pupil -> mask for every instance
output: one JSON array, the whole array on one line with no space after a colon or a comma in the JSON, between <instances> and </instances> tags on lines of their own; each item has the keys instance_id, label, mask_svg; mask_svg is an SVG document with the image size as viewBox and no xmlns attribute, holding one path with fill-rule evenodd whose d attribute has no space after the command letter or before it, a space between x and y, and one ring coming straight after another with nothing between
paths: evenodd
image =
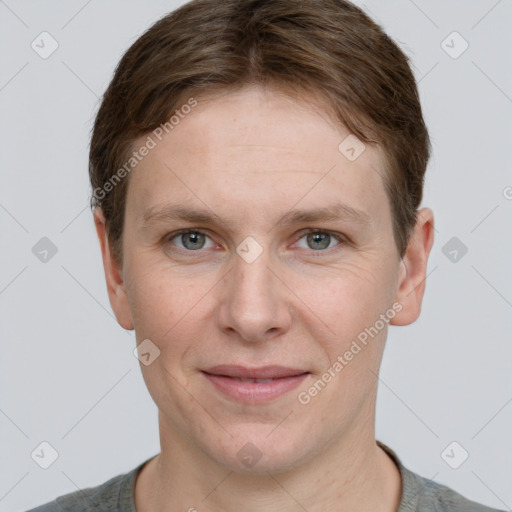
<instances>
[{"instance_id":1,"label":"pupil","mask_svg":"<svg viewBox=\"0 0 512 512\"><path fill-rule=\"evenodd\" d=\"M320 244L320 247L312 247L315 249L323 249L329 246L330 235L325 233L313 233L308 236L309 240L307 241L311 241L315 244Z\"/></svg>"},{"instance_id":2,"label":"pupil","mask_svg":"<svg viewBox=\"0 0 512 512\"><path fill-rule=\"evenodd\" d=\"M182 238L183 245L189 249L193 249L202 248L200 247L204 244L199 243L201 242L201 238L203 235L199 233L185 233ZM187 236L190 240L190 242L187 241ZM199 247L196 246L199 245Z\"/></svg>"}]
</instances>

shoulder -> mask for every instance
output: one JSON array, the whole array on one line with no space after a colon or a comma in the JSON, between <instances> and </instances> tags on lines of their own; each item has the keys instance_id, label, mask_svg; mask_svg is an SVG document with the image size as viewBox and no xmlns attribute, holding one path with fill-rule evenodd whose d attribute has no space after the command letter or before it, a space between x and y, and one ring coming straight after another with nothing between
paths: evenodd
<instances>
[{"instance_id":1,"label":"shoulder","mask_svg":"<svg viewBox=\"0 0 512 512\"><path fill-rule=\"evenodd\" d=\"M112 512L118 512L118 499L123 480L127 475L119 475L98 486L86 488L60 496L53 501L40 506L27 512L83 512L91 510L102 510Z\"/></svg>"},{"instance_id":2,"label":"shoulder","mask_svg":"<svg viewBox=\"0 0 512 512\"><path fill-rule=\"evenodd\" d=\"M487 507L483 505L468 499L447 486L426 478L415 473L405 467L395 452L381 441L376 442L391 458L397 466L400 472L402 480L402 493L399 508L397 512L505 512L505 511Z\"/></svg>"},{"instance_id":3,"label":"shoulder","mask_svg":"<svg viewBox=\"0 0 512 512\"><path fill-rule=\"evenodd\" d=\"M135 480L137 475L143 467L148 461L144 462L129 472L118 475L97 486L85 488L77 491L60 496L53 501L42 505L32 509L26 512L89 512L93 511L104 512L135 512L134 497Z\"/></svg>"},{"instance_id":4,"label":"shoulder","mask_svg":"<svg viewBox=\"0 0 512 512\"><path fill-rule=\"evenodd\" d=\"M419 484L418 505L417 511L448 512L504 512L504 511L488 507L468 499L447 486L433 481L415 474L413 474L416 478Z\"/></svg>"}]
</instances>

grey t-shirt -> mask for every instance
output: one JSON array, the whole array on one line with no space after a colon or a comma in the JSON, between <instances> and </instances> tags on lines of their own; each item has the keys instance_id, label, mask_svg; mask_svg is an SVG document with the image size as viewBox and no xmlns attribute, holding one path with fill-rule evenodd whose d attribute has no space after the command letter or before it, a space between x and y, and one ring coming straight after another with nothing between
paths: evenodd
<instances>
[{"instance_id":1,"label":"grey t-shirt","mask_svg":"<svg viewBox=\"0 0 512 512\"><path fill-rule=\"evenodd\" d=\"M381 442L377 441L378 445L382 447L391 457L399 469L402 480L402 493L399 507L397 512L505 512L504 510L492 509L465 498L450 488L420 476L404 467L395 452ZM127 473L119 475L98 486L85 489L64 495L49 503L33 509L27 512L136 512L134 497L135 480L137 475L143 467L152 457Z\"/></svg>"}]
</instances>

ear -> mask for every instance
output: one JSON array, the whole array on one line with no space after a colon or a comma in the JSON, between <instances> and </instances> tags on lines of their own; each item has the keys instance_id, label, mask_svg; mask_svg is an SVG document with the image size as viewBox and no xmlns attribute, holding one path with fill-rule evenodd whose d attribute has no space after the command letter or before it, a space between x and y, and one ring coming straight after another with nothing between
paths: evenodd
<instances>
[{"instance_id":1,"label":"ear","mask_svg":"<svg viewBox=\"0 0 512 512\"><path fill-rule=\"evenodd\" d=\"M428 208L424 208L418 211L416 225L409 242L406 253L400 263L400 275L395 300L402 305L402 308L390 322L393 325L408 325L416 321L420 314L425 289L428 258L434 241L434 218L432 210Z\"/></svg>"},{"instance_id":2,"label":"ear","mask_svg":"<svg viewBox=\"0 0 512 512\"><path fill-rule=\"evenodd\" d=\"M94 221L101 249L105 276L110 303L119 324L126 330L133 330L134 326L129 302L122 275L122 270L113 256L109 242L106 230L105 218L101 208L96 208L94 212Z\"/></svg>"}]
</instances>

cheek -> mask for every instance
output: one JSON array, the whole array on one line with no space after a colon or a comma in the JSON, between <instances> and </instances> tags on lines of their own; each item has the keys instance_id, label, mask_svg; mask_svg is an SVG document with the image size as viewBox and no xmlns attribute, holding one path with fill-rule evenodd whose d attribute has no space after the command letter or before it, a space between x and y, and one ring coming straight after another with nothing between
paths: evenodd
<instances>
[{"instance_id":1,"label":"cheek","mask_svg":"<svg viewBox=\"0 0 512 512\"><path fill-rule=\"evenodd\" d=\"M353 262L322 276L303 276L297 282L296 294L304 299L305 305L300 306L303 316L299 321L324 354L322 364L316 369L326 371L341 356L351 359L340 372L333 371L337 375L329 387L331 391L325 394L324 400L330 396L334 400L350 401L350 396L356 388L366 389L373 378L370 368L377 374L387 332L387 323L382 323L380 315L390 310L393 301L392 288L392 280L388 278L389 270L377 265L370 265L367 260L366 264ZM335 397L330 395L336 390Z\"/></svg>"},{"instance_id":2,"label":"cheek","mask_svg":"<svg viewBox=\"0 0 512 512\"><path fill-rule=\"evenodd\" d=\"M142 271L133 273L128 292L138 340L141 341L146 338L153 340L158 345L162 344L164 338L171 332L179 328L180 324L179 320L186 315L187 301L187 291L180 288L181 283L174 279L169 279L169 276L153 267L151 271ZM141 265L140 270L147 267Z\"/></svg>"},{"instance_id":3,"label":"cheek","mask_svg":"<svg viewBox=\"0 0 512 512\"><path fill-rule=\"evenodd\" d=\"M321 320L335 333L345 335L350 334L350 329L356 329L371 320L389 307L388 301L391 295L389 290L390 286L389 280L385 279L385 271L377 266L365 264L365 262L357 263L345 262L342 267L314 275L306 274L295 280L294 289L299 297L303 299L306 308L318 316L317 323Z\"/></svg>"},{"instance_id":4,"label":"cheek","mask_svg":"<svg viewBox=\"0 0 512 512\"><path fill-rule=\"evenodd\" d=\"M186 361L191 356L190 352L199 351L201 342L205 337L204 331L211 320L210 302L205 294L211 289L214 283L203 279L191 279L176 275L167 268L161 270L155 264L150 272L145 272L132 280L132 284L129 291L138 344L146 339L150 339L158 348L161 356L158 360L159 364L165 364L165 368L180 368L186 372ZM180 370L179 374L184 373Z\"/></svg>"}]
</instances>

